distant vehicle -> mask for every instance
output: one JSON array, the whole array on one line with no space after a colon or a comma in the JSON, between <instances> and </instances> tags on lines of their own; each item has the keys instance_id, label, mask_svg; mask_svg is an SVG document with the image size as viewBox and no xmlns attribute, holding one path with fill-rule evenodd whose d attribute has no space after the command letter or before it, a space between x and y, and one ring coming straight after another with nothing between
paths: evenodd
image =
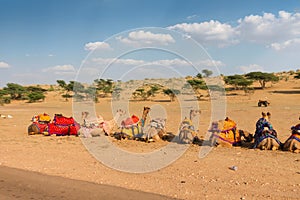
<instances>
[{"instance_id":1,"label":"distant vehicle","mask_svg":"<svg viewBox=\"0 0 300 200\"><path fill-rule=\"evenodd\" d=\"M258 105L259 107L263 106L267 107L269 105L271 105L269 104L271 103L266 100L259 100Z\"/></svg>"}]
</instances>

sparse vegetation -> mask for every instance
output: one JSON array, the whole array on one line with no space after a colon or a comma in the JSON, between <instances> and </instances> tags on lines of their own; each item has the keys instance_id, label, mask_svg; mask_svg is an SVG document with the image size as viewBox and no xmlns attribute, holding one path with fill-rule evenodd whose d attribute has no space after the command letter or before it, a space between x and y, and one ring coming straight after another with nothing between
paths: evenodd
<instances>
[{"instance_id":1,"label":"sparse vegetation","mask_svg":"<svg viewBox=\"0 0 300 200\"><path fill-rule=\"evenodd\" d=\"M266 87L266 83L269 82L277 82L279 81L279 77L278 77L272 73L256 72L251 72L245 75L248 79L259 81L260 84L262 89L264 89Z\"/></svg>"}]
</instances>

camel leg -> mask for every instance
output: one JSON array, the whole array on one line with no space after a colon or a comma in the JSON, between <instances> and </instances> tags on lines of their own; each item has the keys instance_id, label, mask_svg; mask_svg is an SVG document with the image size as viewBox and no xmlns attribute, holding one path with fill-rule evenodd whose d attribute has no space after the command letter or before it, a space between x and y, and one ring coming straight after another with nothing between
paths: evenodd
<instances>
[{"instance_id":1,"label":"camel leg","mask_svg":"<svg viewBox=\"0 0 300 200\"><path fill-rule=\"evenodd\" d=\"M279 149L279 144L275 141L277 140L271 139L270 143L271 141L272 150L274 151Z\"/></svg>"},{"instance_id":2,"label":"camel leg","mask_svg":"<svg viewBox=\"0 0 300 200\"><path fill-rule=\"evenodd\" d=\"M158 134L157 134L153 136L153 139L156 141L160 141L161 139Z\"/></svg>"},{"instance_id":3,"label":"camel leg","mask_svg":"<svg viewBox=\"0 0 300 200\"><path fill-rule=\"evenodd\" d=\"M268 145L268 139L269 138L265 139L258 144L257 148L261 149L262 150L266 150Z\"/></svg>"},{"instance_id":4,"label":"camel leg","mask_svg":"<svg viewBox=\"0 0 300 200\"><path fill-rule=\"evenodd\" d=\"M32 124L30 126L29 124L28 131L28 135L34 135L39 133L39 131L36 125Z\"/></svg>"},{"instance_id":5,"label":"camel leg","mask_svg":"<svg viewBox=\"0 0 300 200\"><path fill-rule=\"evenodd\" d=\"M283 146L283 150L286 151L291 151L291 139L290 139L286 141Z\"/></svg>"},{"instance_id":6,"label":"camel leg","mask_svg":"<svg viewBox=\"0 0 300 200\"><path fill-rule=\"evenodd\" d=\"M294 140L292 141L293 145L293 152L296 153L300 153L300 142Z\"/></svg>"}]
</instances>

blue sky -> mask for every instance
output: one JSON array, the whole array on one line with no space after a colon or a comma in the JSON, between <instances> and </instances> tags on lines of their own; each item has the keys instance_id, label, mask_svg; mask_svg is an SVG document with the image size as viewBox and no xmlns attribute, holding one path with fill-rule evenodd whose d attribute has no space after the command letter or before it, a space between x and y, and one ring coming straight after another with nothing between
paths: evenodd
<instances>
[{"instance_id":1,"label":"blue sky","mask_svg":"<svg viewBox=\"0 0 300 200\"><path fill-rule=\"evenodd\" d=\"M80 67L91 68L83 60L88 61L92 59L86 56L88 55L104 62L92 66L99 69L118 55L118 48L127 48L123 45L131 45L140 48L150 44L154 47L163 47L168 49L167 45L174 45L183 52L190 52L189 48L173 38L177 37L166 31L161 32L150 29L143 30L142 27L156 27L178 32L191 38L201 44L209 56L211 63L205 58L200 56L198 62L203 64L199 69L213 65L223 74L239 74L257 70L270 72L274 71L295 70L300 68L300 59L298 55L300 48L300 2L295 0L274 0L270 1L264 0L243 1L232 0L224 1L218 0L205 1L173 0L155 1L131 0L127 1L91 0L84 1L68 0L0 0L0 87L9 82L24 84L39 83L55 83L57 79L74 80ZM147 65L148 69L154 62L165 68L172 64L183 75L194 75L192 70L183 69L185 66L180 57L165 53L144 51L146 52L130 54L117 62L115 70L128 70L138 65ZM111 72L105 78L120 79ZM99 53L92 53L95 48L103 51ZM155 73L148 72L149 77L155 76ZM137 73L131 78L140 78ZM157 73L158 68L154 67Z\"/></svg>"}]
</instances>

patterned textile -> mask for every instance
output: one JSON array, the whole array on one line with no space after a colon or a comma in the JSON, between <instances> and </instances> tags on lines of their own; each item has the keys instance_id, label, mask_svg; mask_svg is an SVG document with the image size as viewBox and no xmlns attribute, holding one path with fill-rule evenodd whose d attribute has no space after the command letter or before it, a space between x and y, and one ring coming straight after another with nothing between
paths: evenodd
<instances>
[{"instance_id":1,"label":"patterned textile","mask_svg":"<svg viewBox=\"0 0 300 200\"><path fill-rule=\"evenodd\" d=\"M213 135L211 136L218 138L223 141L229 143L233 145L239 144L241 141L241 137L236 127L236 122L228 118L226 118L223 122L221 131L218 127L219 127L219 124L217 122L213 122L210 130L208 131L213 132Z\"/></svg>"},{"instance_id":2,"label":"patterned textile","mask_svg":"<svg viewBox=\"0 0 300 200\"><path fill-rule=\"evenodd\" d=\"M78 132L80 128L80 125L71 117L66 117L60 114L56 114L54 118L53 123L49 123L48 126L48 131L49 135L56 134L57 136L72 135L78 135Z\"/></svg>"}]
</instances>

